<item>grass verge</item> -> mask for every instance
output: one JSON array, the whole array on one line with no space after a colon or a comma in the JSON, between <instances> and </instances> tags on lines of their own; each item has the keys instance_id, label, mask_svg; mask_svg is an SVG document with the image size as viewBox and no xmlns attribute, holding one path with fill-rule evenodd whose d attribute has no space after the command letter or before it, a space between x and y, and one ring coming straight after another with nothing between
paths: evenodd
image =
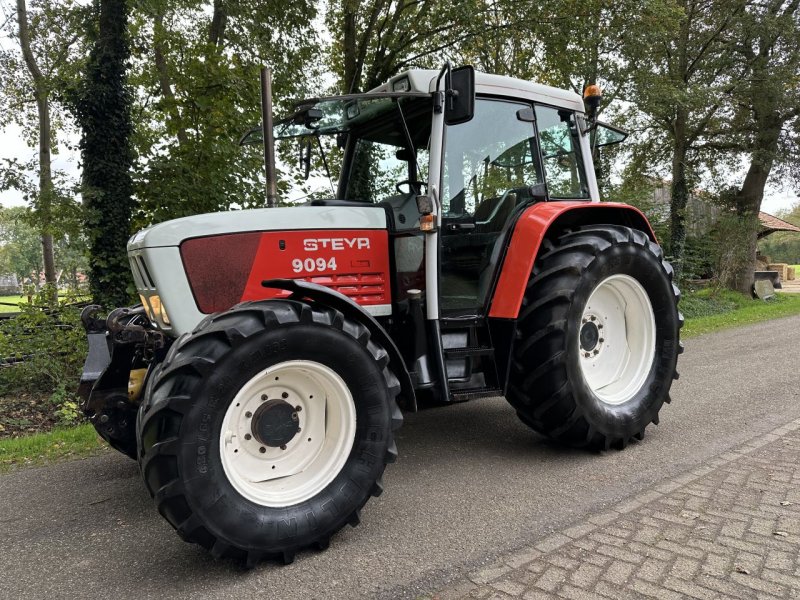
<instances>
[{"instance_id":1,"label":"grass verge","mask_svg":"<svg viewBox=\"0 0 800 600\"><path fill-rule=\"evenodd\" d=\"M793 315L800 314L800 294L778 294L775 298L768 301L754 300L737 293L723 290L715 292L707 289L696 292L684 293L679 307L687 319L681 333L682 339L725 329Z\"/></svg>"},{"instance_id":2,"label":"grass verge","mask_svg":"<svg viewBox=\"0 0 800 600\"><path fill-rule=\"evenodd\" d=\"M93 455L105 451L107 447L98 436L93 426L89 424L83 424L78 426L58 428L47 432L0 440L0 473L6 472L18 466L29 466L47 463L62 459L83 457Z\"/></svg>"},{"instance_id":3,"label":"grass verge","mask_svg":"<svg viewBox=\"0 0 800 600\"><path fill-rule=\"evenodd\" d=\"M20 312L19 303L28 303L28 296L0 296L0 313L16 313Z\"/></svg>"}]
</instances>

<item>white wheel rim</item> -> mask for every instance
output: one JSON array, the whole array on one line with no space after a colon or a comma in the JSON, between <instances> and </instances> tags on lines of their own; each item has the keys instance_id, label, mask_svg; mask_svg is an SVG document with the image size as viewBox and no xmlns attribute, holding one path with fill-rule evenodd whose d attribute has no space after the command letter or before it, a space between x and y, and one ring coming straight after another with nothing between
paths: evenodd
<instances>
[{"instance_id":1,"label":"white wheel rim","mask_svg":"<svg viewBox=\"0 0 800 600\"><path fill-rule=\"evenodd\" d=\"M618 274L611 276L599 283L590 296L584 309L577 341L580 356L579 360L584 379L594 394L603 402L610 405L619 405L633 398L643 385L651 369L655 353L656 326L653 309L648 294L639 282L631 276Z\"/></svg>"},{"instance_id":2,"label":"white wheel rim","mask_svg":"<svg viewBox=\"0 0 800 600\"><path fill-rule=\"evenodd\" d=\"M285 507L305 501L317 495L334 480L345 464L353 446L356 428L356 414L352 395L342 378L327 366L312 361L295 360L279 363L257 374L242 387L228 407L222 425L220 440L220 452L223 469L230 483L244 497L260 505L272 507ZM256 433L265 413L261 406L271 401L270 409L281 403L281 410L290 410L285 404L295 408L292 418L299 430L283 446L272 446L259 439Z\"/></svg>"}]
</instances>

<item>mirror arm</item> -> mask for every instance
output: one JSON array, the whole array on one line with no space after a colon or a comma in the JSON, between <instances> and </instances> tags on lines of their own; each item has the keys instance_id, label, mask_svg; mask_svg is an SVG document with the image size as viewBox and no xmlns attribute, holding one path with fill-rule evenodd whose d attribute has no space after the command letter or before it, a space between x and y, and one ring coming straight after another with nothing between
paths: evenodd
<instances>
[{"instance_id":1,"label":"mirror arm","mask_svg":"<svg viewBox=\"0 0 800 600\"><path fill-rule=\"evenodd\" d=\"M450 61L446 61L444 65L437 76L434 103L434 113L442 113L443 107L442 99L440 93L441 92L440 87L442 78L446 76L445 83L445 96L449 88L449 75L452 70ZM452 109L452 96L450 99L451 104L450 108Z\"/></svg>"}]
</instances>

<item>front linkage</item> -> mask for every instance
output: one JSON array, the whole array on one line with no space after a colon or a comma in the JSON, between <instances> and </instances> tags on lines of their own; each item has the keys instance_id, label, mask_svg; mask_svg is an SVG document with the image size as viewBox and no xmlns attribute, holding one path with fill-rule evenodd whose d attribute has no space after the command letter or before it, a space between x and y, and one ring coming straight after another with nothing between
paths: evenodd
<instances>
[{"instance_id":1,"label":"front linkage","mask_svg":"<svg viewBox=\"0 0 800 600\"><path fill-rule=\"evenodd\" d=\"M78 392L82 399L82 410L92 423L100 436L116 449L136 459L135 421L144 385L151 366L160 362L171 342L162 332L152 326L142 306L114 309L105 320L96 316L101 310L101 306L89 305L81 312L81 320L88 336L89 350L81 378Z\"/></svg>"}]
</instances>

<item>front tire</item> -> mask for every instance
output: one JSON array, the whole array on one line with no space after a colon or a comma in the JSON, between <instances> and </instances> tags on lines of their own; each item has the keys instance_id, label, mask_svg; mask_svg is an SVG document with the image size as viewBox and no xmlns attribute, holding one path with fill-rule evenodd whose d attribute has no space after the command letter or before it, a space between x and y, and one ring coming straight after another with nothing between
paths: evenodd
<instances>
[{"instance_id":1,"label":"front tire","mask_svg":"<svg viewBox=\"0 0 800 600\"><path fill-rule=\"evenodd\" d=\"M388 368L388 353L370 340L369 330L332 309L293 300L272 300L244 304L204 320L193 333L177 340L151 382L140 414L138 432L141 472L159 511L185 540L207 547L215 557L231 557L252 566L265 557L291 563L296 552L307 547L326 548L332 535L346 524L358 525L360 510L368 499L382 492L381 477L386 465L397 457L392 431L403 421L395 400L401 386Z\"/></svg>"},{"instance_id":2,"label":"front tire","mask_svg":"<svg viewBox=\"0 0 800 600\"><path fill-rule=\"evenodd\" d=\"M592 225L562 234L558 239L546 241L529 281L518 321L509 382L508 401L516 408L519 418L536 431L564 444L589 449L623 448L633 439L642 439L648 423L658 423L658 414L664 402L669 402L669 392L681 346L678 339L683 320L677 308L680 293L672 281L673 269L664 260L661 248L640 231L613 225Z\"/></svg>"}]
</instances>

